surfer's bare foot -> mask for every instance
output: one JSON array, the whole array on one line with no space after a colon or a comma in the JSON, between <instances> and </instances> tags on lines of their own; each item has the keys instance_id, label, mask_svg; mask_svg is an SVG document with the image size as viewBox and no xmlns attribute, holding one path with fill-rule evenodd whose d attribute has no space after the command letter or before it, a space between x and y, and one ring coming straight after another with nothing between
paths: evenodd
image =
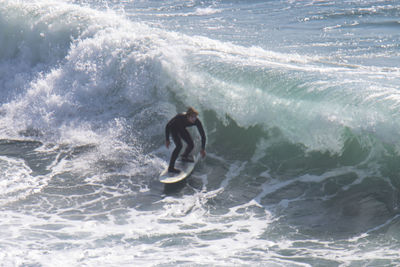
<instances>
[{"instance_id":1,"label":"surfer's bare foot","mask_svg":"<svg viewBox=\"0 0 400 267\"><path fill-rule=\"evenodd\" d=\"M176 173L177 174L181 172L179 169L174 168L170 168L169 167L168 172L172 173Z\"/></svg>"}]
</instances>

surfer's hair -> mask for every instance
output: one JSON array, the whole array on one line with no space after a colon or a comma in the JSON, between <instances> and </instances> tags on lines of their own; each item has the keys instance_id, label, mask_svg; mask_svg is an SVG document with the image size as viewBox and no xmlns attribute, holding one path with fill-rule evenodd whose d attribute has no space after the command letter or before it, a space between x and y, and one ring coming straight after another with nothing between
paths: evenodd
<instances>
[{"instance_id":1,"label":"surfer's hair","mask_svg":"<svg viewBox=\"0 0 400 267\"><path fill-rule=\"evenodd\" d=\"M186 114L189 116L193 116L192 115L198 116L199 112L192 107L188 107L187 112L186 110Z\"/></svg>"}]
</instances>

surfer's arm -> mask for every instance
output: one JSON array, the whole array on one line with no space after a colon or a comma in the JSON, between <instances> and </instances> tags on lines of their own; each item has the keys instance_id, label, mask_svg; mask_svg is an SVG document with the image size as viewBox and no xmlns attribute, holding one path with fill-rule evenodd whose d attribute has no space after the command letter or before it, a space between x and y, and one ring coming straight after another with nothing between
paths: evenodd
<instances>
[{"instance_id":1,"label":"surfer's arm","mask_svg":"<svg viewBox=\"0 0 400 267\"><path fill-rule=\"evenodd\" d=\"M177 115L168 122L165 128L165 129L166 147L168 148L170 144L170 135L171 131L175 129L177 127L177 123L179 123L178 116L179 115Z\"/></svg>"},{"instance_id":2,"label":"surfer's arm","mask_svg":"<svg viewBox=\"0 0 400 267\"><path fill-rule=\"evenodd\" d=\"M171 126L173 119L169 121L166 126L165 129L166 144L168 144L167 147L168 147L170 140L169 135L170 137Z\"/></svg>"},{"instance_id":3,"label":"surfer's arm","mask_svg":"<svg viewBox=\"0 0 400 267\"><path fill-rule=\"evenodd\" d=\"M201 147L202 151L205 151L206 139L206 137L204 129L200 120L198 118L195 123L197 128L199 132L200 133L202 146ZM203 152L202 153L203 155Z\"/></svg>"}]
</instances>

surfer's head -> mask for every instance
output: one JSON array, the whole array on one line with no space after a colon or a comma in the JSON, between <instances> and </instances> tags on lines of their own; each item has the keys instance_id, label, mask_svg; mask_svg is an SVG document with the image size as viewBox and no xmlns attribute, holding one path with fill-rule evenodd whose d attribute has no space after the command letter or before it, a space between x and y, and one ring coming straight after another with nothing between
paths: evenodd
<instances>
[{"instance_id":1,"label":"surfer's head","mask_svg":"<svg viewBox=\"0 0 400 267\"><path fill-rule=\"evenodd\" d=\"M196 120L199 113L197 113L199 112L192 107L189 107L186 112L186 115L188 119L191 123L194 123Z\"/></svg>"}]
</instances>

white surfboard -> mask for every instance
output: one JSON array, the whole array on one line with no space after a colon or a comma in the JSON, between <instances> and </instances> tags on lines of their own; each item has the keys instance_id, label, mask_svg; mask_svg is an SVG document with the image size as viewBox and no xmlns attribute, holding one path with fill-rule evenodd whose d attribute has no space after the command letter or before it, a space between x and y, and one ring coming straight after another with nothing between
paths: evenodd
<instances>
[{"instance_id":1,"label":"white surfboard","mask_svg":"<svg viewBox=\"0 0 400 267\"><path fill-rule=\"evenodd\" d=\"M181 172L179 173L172 173L168 172L168 167L166 167L162 173L161 173L159 178L160 182L168 184L173 183L175 183L183 180L191 174L193 170L199 159L199 154L197 154L194 158L194 162L185 162L178 159L175 164L175 168L181 170Z\"/></svg>"}]
</instances>

